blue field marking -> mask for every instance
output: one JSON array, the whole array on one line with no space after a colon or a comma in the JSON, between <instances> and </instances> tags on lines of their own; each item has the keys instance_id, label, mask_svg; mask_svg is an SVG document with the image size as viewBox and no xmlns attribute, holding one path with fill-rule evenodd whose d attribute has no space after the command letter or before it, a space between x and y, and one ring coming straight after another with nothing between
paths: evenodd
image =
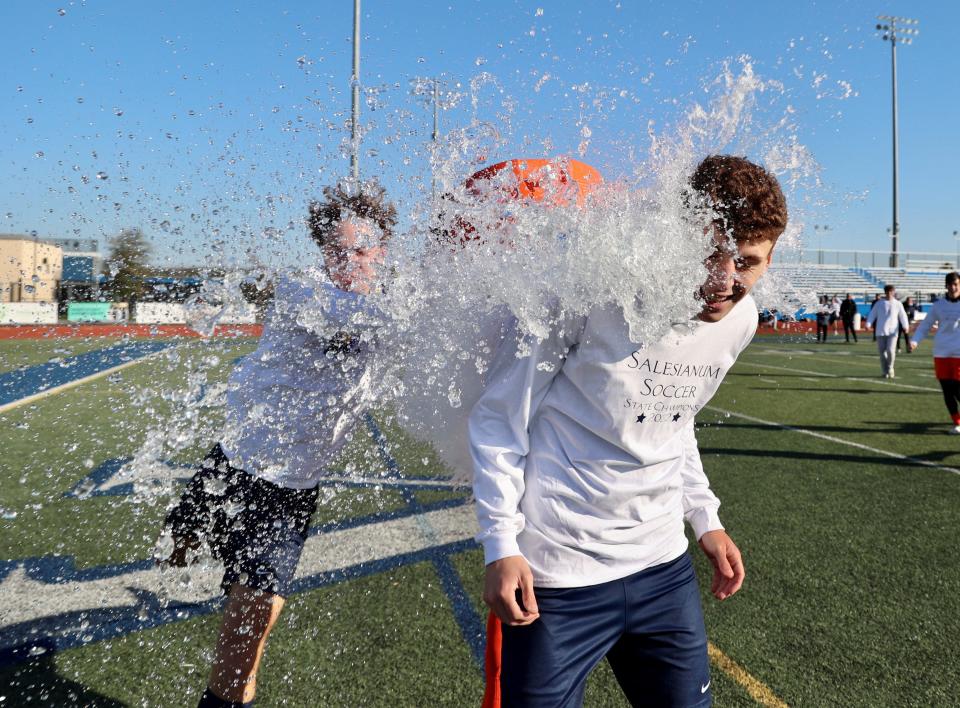
<instances>
[{"instance_id":1,"label":"blue field marking","mask_svg":"<svg viewBox=\"0 0 960 708\"><path fill-rule=\"evenodd\" d=\"M54 362L21 368L0 375L0 405L5 405L42 392L101 372L144 357L176 345L177 341L165 340L152 340L148 341L124 343L70 357Z\"/></svg>"},{"instance_id":2,"label":"blue field marking","mask_svg":"<svg viewBox=\"0 0 960 708\"><path fill-rule=\"evenodd\" d=\"M221 608L225 599L221 597L198 603L164 605L154 593L142 592L139 605L131 607L82 610L10 626L3 629L4 647L0 648L0 667L24 662L36 657L38 649L42 653L56 652L118 637L137 631L153 628L215 612ZM470 539L363 563L298 579L291 586L293 595L401 568L405 566L448 556L474 548L476 544ZM81 630L81 622L87 623Z\"/></svg>"},{"instance_id":3,"label":"blue field marking","mask_svg":"<svg viewBox=\"0 0 960 708\"><path fill-rule=\"evenodd\" d=\"M125 483L104 489L100 489L105 485L116 475L122 471L123 466L132 461L132 456L122 458L112 458L104 461L76 483L72 488L62 494L66 498L86 498L110 496L128 496L134 494L134 482ZM193 469L196 465L163 461L164 465L173 469ZM190 477L177 477L177 481L186 481Z\"/></svg>"},{"instance_id":4,"label":"blue field marking","mask_svg":"<svg viewBox=\"0 0 960 708\"><path fill-rule=\"evenodd\" d=\"M222 597L198 603L165 605L154 593L138 590L138 604L134 607L89 609L73 611L5 627L0 645L0 667L24 662L47 654L106 640L219 611L224 601ZM485 645L485 628L471 601L451 560L451 556L477 548L476 542L470 538L301 578L291 584L292 595L428 561L435 568L461 633L478 666L482 668ZM471 502L470 498L460 497L422 504L417 501L416 490L435 486L422 482L434 482L446 488L446 483L433 477L405 476L390 453L388 442L369 413L366 421L391 476L380 479L357 481L329 480L329 484L348 487L374 487L381 484L399 488L405 503L401 508L318 525L310 529L311 536L462 506ZM16 568L21 566L32 581L54 584L100 580L151 568L155 562L151 559L77 569L74 556L43 556L0 561L0 583ZM89 496L110 496L127 484L104 490L97 489L115 475L130 458L116 458L104 462L82 480L93 482L95 488ZM80 482L64 495L76 495Z\"/></svg>"},{"instance_id":5,"label":"blue field marking","mask_svg":"<svg viewBox=\"0 0 960 708\"><path fill-rule=\"evenodd\" d=\"M389 472L398 476L403 476L398 464L391 454L389 448L389 442L381 430L371 414L368 412L364 414L364 420L377 446L379 452Z\"/></svg>"},{"instance_id":6,"label":"blue field marking","mask_svg":"<svg viewBox=\"0 0 960 708\"><path fill-rule=\"evenodd\" d=\"M366 479L350 479L350 472L329 470L322 473L328 477L319 479L320 487L368 489L383 488L401 488L410 487L411 491L418 489L448 489L452 491L467 490L467 485L452 486L444 480L426 476L372 476ZM132 461L132 457L106 459L63 494L64 498L120 497L133 495L135 482L128 482L104 488L116 474L121 473L123 466ZM161 463L172 469L192 470L197 468L197 464L179 463L167 460ZM173 481L184 483L190 479L190 475L173 477ZM417 484L406 484L413 481Z\"/></svg>"},{"instance_id":7,"label":"blue field marking","mask_svg":"<svg viewBox=\"0 0 960 708\"><path fill-rule=\"evenodd\" d=\"M431 558L434 568L440 579L442 587L450 603L453 614L465 642L470 649L476 663L482 671L484 663L486 632L484 621L477 613L448 554L438 554ZM375 440L384 463L388 470L402 476L400 466L390 453L388 442L371 415L367 413L365 417L366 422ZM421 515L426 509L418 503L412 488L406 486L402 492L408 509L413 510L416 515ZM429 525L426 531L433 532Z\"/></svg>"},{"instance_id":8,"label":"blue field marking","mask_svg":"<svg viewBox=\"0 0 960 708\"><path fill-rule=\"evenodd\" d=\"M48 584L100 580L150 568L155 561L148 558L125 563L104 565L78 569L73 555L49 555L0 560L0 583L17 567L22 565L26 574L31 580ZM309 536L350 529L381 522L405 518L422 513L448 509L467 504L469 500L461 499L442 500L415 508L405 507L387 512L377 512L363 516L319 525L310 529Z\"/></svg>"}]
</instances>

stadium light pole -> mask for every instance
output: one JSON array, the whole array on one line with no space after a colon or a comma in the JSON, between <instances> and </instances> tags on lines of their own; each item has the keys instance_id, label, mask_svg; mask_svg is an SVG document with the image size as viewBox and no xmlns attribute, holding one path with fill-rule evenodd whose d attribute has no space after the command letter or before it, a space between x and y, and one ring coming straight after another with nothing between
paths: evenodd
<instances>
[{"instance_id":1,"label":"stadium light pole","mask_svg":"<svg viewBox=\"0 0 960 708\"><path fill-rule=\"evenodd\" d=\"M898 109L896 47L898 43L911 44L914 36L920 33L915 26L919 23L916 19L893 16L882 15L877 17L880 22L876 25L876 29L883 32L882 39L891 43L892 90L892 122L893 152L893 190L892 239L890 261L890 267L894 268L898 267L898 239L899 235L898 206L898 166L899 158L898 135Z\"/></svg>"},{"instance_id":2,"label":"stadium light pole","mask_svg":"<svg viewBox=\"0 0 960 708\"><path fill-rule=\"evenodd\" d=\"M416 77L410 81L413 95L417 97L425 104L428 100L432 105L432 129L431 136L432 150L436 150L439 139L439 115L441 95L441 79L437 76L426 78ZM435 174L433 174L433 167L431 164L431 203L435 200L436 185Z\"/></svg>"},{"instance_id":3,"label":"stadium light pole","mask_svg":"<svg viewBox=\"0 0 960 708\"><path fill-rule=\"evenodd\" d=\"M353 50L351 84L352 91L351 110L351 169L354 182L359 182L358 141L359 101L360 59L360 29L361 13L360 8L361 0L354 0L353 5L354 10L353 25Z\"/></svg>"},{"instance_id":4,"label":"stadium light pole","mask_svg":"<svg viewBox=\"0 0 960 708\"><path fill-rule=\"evenodd\" d=\"M829 231L829 225L816 225L816 223L813 227L815 232L817 233L818 245L818 263L822 265L824 261L823 261L822 238L823 233Z\"/></svg>"}]
</instances>

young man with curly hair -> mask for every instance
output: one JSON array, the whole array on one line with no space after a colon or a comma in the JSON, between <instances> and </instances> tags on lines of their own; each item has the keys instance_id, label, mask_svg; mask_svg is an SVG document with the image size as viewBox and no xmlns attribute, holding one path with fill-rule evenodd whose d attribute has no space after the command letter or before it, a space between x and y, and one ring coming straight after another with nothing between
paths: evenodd
<instances>
[{"instance_id":1,"label":"young man with curly hair","mask_svg":"<svg viewBox=\"0 0 960 708\"><path fill-rule=\"evenodd\" d=\"M580 317L559 316L546 339L507 337L494 359L483 394L471 413L469 431L475 466L474 489L486 563L484 599L492 611L488 640L488 683L484 706L574 706L582 704L586 676L606 656L632 705L699 706L711 703L707 642L699 596L684 530L685 519L714 568L711 592L722 601L737 592L745 578L741 554L717 517L719 504L704 474L694 432L694 416L705 406L757 329L757 307L749 292L768 267L775 243L787 224L786 202L774 175L741 157L713 156L702 161L690 179L691 192L710 209L714 249L706 262L708 277L695 291L703 306L695 320L677 324L658 342L632 342L621 310L603 305Z\"/></svg>"},{"instance_id":2,"label":"young man with curly hair","mask_svg":"<svg viewBox=\"0 0 960 708\"><path fill-rule=\"evenodd\" d=\"M319 478L345 444L369 401L366 394L381 315L368 297L377 286L386 243L396 222L396 209L384 199L384 189L371 182L355 192L339 187L324 189L324 201L310 205L309 220L310 233L324 255L320 277L288 276L279 281L257 350L243 359L229 379L225 431L168 515L165 526L174 543L171 555L159 561L174 566L185 566L204 542L225 568L221 586L227 598L209 682L199 708L253 705L257 672L267 639L287 598L317 503Z\"/></svg>"}]
</instances>

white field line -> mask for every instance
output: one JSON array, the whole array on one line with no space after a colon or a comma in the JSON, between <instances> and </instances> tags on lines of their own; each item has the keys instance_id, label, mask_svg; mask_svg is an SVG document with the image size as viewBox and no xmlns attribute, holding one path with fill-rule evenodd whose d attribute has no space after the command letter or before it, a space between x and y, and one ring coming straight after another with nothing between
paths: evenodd
<instances>
[{"instance_id":1,"label":"white field line","mask_svg":"<svg viewBox=\"0 0 960 708\"><path fill-rule=\"evenodd\" d=\"M941 470L960 475L960 469L942 465L897 453L884 450L844 439L773 421L769 421L713 406L707 405L707 409L724 415L738 418L763 425L806 435L838 444L852 447L883 456L903 461L912 464Z\"/></svg>"},{"instance_id":2,"label":"white field line","mask_svg":"<svg viewBox=\"0 0 960 708\"><path fill-rule=\"evenodd\" d=\"M91 610L138 607L139 596L166 596L177 602L200 602L218 596L222 567L213 563L208 569L178 569L162 572L157 567L89 581L70 580L58 583L45 583L31 579L22 565L12 570L0 584L0 635L4 627L48 617ZM295 577L302 578L472 538L477 530L473 506L468 504L448 509L315 535L307 539ZM66 633L79 630L66 621L61 629ZM188 577L189 584L181 582Z\"/></svg>"},{"instance_id":3,"label":"white field line","mask_svg":"<svg viewBox=\"0 0 960 708\"><path fill-rule=\"evenodd\" d=\"M385 487L417 487L451 489L469 489L470 485L445 479L430 480L426 479L408 479L392 477L359 477L337 476L323 476L320 480L321 484L330 483L361 484L373 486L378 485Z\"/></svg>"},{"instance_id":4,"label":"white field line","mask_svg":"<svg viewBox=\"0 0 960 708\"><path fill-rule=\"evenodd\" d=\"M62 384L0 406L0 415L20 406L39 401L45 398L112 374L144 362L171 350L173 348L166 348L161 350L99 372Z\"/></svg>"},{"instance_id":5,"label":"white field line","mask_svg":"<svg viewBox=\"0 0 960 708\"><path fill-rule=\"evenodd\" d=\"M750 361L738 360L739 365L798 373L824 378L873 384L930 392L941 393L941 389L892 382L888 380L862 378L858 377L847 377L834 374L780 366L750 362Z\"/></svg>"}]
</instances>

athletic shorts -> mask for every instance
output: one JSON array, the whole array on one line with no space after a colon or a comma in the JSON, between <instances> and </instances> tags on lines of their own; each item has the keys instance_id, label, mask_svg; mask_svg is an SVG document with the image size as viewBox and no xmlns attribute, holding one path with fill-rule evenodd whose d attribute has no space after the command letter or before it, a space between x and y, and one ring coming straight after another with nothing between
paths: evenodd
<instances>
[{"instance_id":1,"label":"athletic shorts","mask_svg":"<svg viewBox=\"0 0 960 708\"><path fill-rule=\"evenodd\" d=\"M302 552L311 519L317 506L318 487L306 490L284 488L232 466L218 443L211 451L188 484L178 503L168 514L165 525L175 537L193 537L208 544L215 558L222 562L225 570L221 586L225 595L235 583L284 597L288 596L293 577Z\"/></svg>"},{"instance_id":2,"label":"athletic shorts","mask_svg":"<svg viewBox=\"0 0 960 708\"><path fill-rule=\"evenodd\" d=\"M571 708L582 705L587 676L606 656L624 693L633 706L709 706L711 702L709 663L699 590L690 557L686 553L677 559L645 570L625 578L593 586L560 589L534 588L540 617L530 625L520 626L499 625L495 619L488 625L487 686L483 707ZM496 635L500 633L500 654L497 656Z\"/></svg>"},{"instance_id":3,"label":"athletic shorts","mask_svg":"<svg viewBox=\"0 0 960 708\"><path fill-rule=\"evenodd\" d=\"M937 379L944 380L960 380L960 357L935 357L934 361L935 375Z\"/></svg>"}]
</instances>

